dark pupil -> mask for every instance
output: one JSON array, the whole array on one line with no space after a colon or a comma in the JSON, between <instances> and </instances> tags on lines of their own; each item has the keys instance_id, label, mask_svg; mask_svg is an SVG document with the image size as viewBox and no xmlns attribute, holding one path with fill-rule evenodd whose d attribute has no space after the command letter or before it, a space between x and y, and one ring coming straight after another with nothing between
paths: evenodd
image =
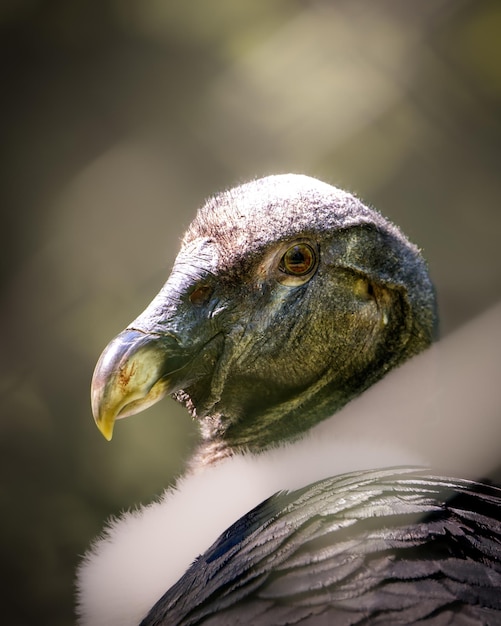
<instances>
[{"instance_id":1,"label":"dark pupil","mask_svg":"<svg viewBox=\"0 0 501 626\"><path fill-rule=\"evenodd\" d=\"M297 275L307 273L311 266L312 255L309 249L305 246L295 246L287 251L285 259L285 269Z\"/></svg>"}]
</instances>

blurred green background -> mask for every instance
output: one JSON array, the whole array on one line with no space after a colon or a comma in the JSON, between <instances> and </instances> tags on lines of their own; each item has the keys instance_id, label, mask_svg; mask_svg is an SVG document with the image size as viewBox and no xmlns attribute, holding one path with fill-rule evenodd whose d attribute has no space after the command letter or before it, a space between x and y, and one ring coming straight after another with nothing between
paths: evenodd
<instances>
[{"instance_id":1,"label":"blurred green background","mask_svg":"<svg viewBox=\"0 0 501 626\"><path fill-rule=\"evenodd\" d=\"M438 289L444 335L501 298L501 108L501 4L496 0L218 0L3 0L0 4L2 235L1 450L2 624L67 626L73 622L73 587L75 564L108 515L154 498L178 473L196 438L190 419L170 400L118 425L112 445L105 442L93 424L88 395L93 366L103 346L143 309L165 280L183 231L207 195L265 173L303 172L354 191L396 222L426 253Z\"/></svg>"}]
</instances>

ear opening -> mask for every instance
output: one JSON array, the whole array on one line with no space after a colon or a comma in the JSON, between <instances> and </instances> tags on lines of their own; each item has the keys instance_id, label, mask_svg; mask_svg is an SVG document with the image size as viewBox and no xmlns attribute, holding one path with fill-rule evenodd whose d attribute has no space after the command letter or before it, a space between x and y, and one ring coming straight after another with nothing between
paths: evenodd
<instances>
[{"instance_id":1,"label":"ear opening","mask_svg":"<svg viewBox=\"0 0 501 626\"><path fill-rule=\"evenodd\" d=\"M368 282L368 296L372 290L377 303L385 310L398 308L406 321L407 327L403 330L409 338L408 357L428 347L438 336L437 310L435 291L429 275L427 265L420 252L396 227L386 223L386 229L366 224L341 231L337 243L336 253L338 258L343 260L345 266L363 275ZM387 325L391 327L391 318Z\"/></svg>"}]
</instances>

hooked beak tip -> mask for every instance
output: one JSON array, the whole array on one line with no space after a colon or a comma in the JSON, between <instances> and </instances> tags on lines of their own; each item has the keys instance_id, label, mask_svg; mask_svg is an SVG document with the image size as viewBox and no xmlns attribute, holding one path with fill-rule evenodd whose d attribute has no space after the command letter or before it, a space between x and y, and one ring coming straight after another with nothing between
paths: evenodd
<instances>
[{"instance_id":1,"label":"hooked beak tip","mask_svg":"<svg viewBox=\"0 0 501 626\"><path fill-rule=\"evenodd\" d=\"M95 372L93 379L91 390L91 402L94 419L96 426L107 441L111 441L113 433L116 416L116 407L106 399L102 385L97 384L96 379L97 377Z\"/></svg>"},{"instance_id":2,"label":"hooked beak tip","mask_svg":"<svg viewBox=\"0 0 501 626\"><path fill-rule=\"evenodd\" d=\"M103 436L107 441L111 441L113 435L114 425L114 420L97 420L96 418L95 422L97 427Z\"/></svg>"},{"instance_id":3,"label":"hooked beak tip","mask_svg":"<svg viewBox=\"0 0 501 626\"><path fill-rule=\"evenodd\" d=\"M170 345L166 338L127 328L115 338L104 350L95 368L91 388L92 411L96 425L107 441L112 439L115 420L140 412L157 401L172 390L171 378L164 373L175 372L184 364L185 358L179 356L175 349L179 345L171 339Z\"/></svg>"}]
</instances>

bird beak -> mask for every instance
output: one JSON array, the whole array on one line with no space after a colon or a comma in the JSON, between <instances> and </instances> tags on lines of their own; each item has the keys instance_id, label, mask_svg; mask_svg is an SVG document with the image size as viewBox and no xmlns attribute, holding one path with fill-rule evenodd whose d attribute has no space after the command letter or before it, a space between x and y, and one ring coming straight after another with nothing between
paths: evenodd
<instances>
[{"instance_id":1,"label":"bird beak","mask_svg":"<svg viewBox=\"0 0 501 626\"><path fill-rule=\"evenodd\" d=\"M181 352L178 342L170 335L162 335L127 329L114 338L102 353L94 372L91 387L92 412L97 426L108 442L112 437L115 420L140 412L155 403L163 397L179 388L179 383L182 377L181 371L188 361L187 355Z\"/></svg>"}]
</instances>

